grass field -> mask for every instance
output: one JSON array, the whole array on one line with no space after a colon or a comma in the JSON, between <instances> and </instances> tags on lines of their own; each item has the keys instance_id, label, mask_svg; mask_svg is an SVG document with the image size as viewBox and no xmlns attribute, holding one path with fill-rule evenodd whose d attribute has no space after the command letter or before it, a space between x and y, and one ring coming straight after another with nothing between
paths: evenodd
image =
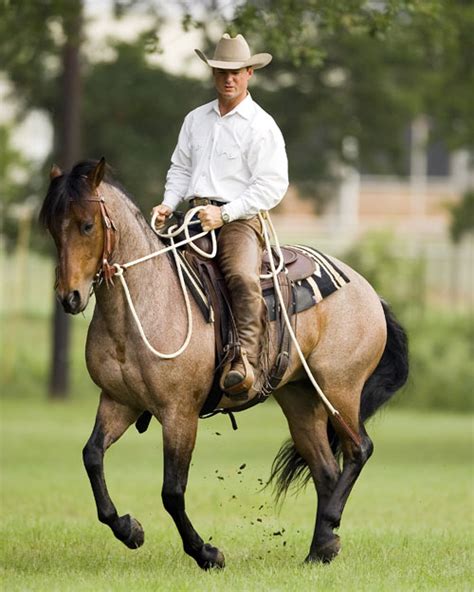
<instances>
[{"instance_id":1,"label":"grass field","mask_svg":"<svg viewBox=\"0 0 474 592\"><path fill-rule=\"evenodd\" d=\"M160 428L156 421L143 436L131 429L108 453L106 465L109 489L120 513L131 513L145 526L145 546L135 551L127 550L96 518L92 496L81 460L81 449L92 427L96 401L89 394L65 404L30 399L4 399L2 405L2 554L4 590L84 591L159 590L184 591L404 590L472 590L473 533L472 460L472 419L466 415L447 415L387 410L368 428L375 442L375 452L350 498L340 530L343 552L330 566L305 566L302 562L308 550L314 521L315 498L311 487L297 497L289 496L280 511L275 510L269 491L259 491L268 476L270 464L288 429L277 406L271 402L238 416L239 430L234 433L225 417L202 421L188 487L187 509L201 536L224 550L227 566L222 572L203 573L183 551L174 524L162 508L160 494L162 461Z\"/></svg>"},{"instance_id":2,"label":"grass field","mask_svg":"<svg viewBox=\"0 0 474 592\"><path fill-rule=\"evenodd\" d=\"M145 527L145 546L135 551L128 550L97 520L92 495L81 459L81 450L91 430L98 396L84 368L84 337L92 311L89 307L84 318L74 318L72 348L72 399L66 403L47 403L45 394L49 361L49 322L46 315L52 302L52 275L41 259L28 269L28 285L21 290L6 283L0 306L2 353L0 357L1 415L1 536L2 588L6 591L223 591L343 591L473 590L473 416L388 409L368 425L376 450L352 493L341 525L342 553L330 566L303 566L312 535L316 502L311 486L297 497L289 496L281 509L275 509L269 490L261 491L278 448L287 435L287 426L277 406L271 402L237 416L240 429L234 433L225 417L202 421L188 487L187 508L197 530L225 553L227 565L222 572L203 573L184 553L176 529L162 507L160 494L162 465L161 436L157 422L141 437L133 428L106 456L107 484L120 513L132 513ZM462 380L465 374L450 373L443 355L434 352L445 373ZM431 366L424 370L421 379L429 378ZM408 389L398 399L411 398Z\"/></svg>"}]
</instances>

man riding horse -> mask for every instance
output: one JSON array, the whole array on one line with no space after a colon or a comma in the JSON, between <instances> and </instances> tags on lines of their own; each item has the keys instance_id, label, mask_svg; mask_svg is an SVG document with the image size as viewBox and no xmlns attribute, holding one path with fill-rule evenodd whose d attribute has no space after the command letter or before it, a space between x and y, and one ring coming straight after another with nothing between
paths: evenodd
<instances>
[{"instance_id":1,"label":"man riding horse","mask_svg":"<svg viewBox=\"0 0 474 592\"><path fill-rule=\"evenodd\" d=\"M272 209L281 201L288 187L288 165L283 136L274 119L254 101L248 91L248 84L254 70L265 67L273 57L267 53L252 55L242 34L232 38L225 33L217 44L213 58L209 59L196 48L196 53L212 70L217 99L191 111L184 120L167 175L163 202L153 209L157 227L163 226L167 218L183 200L192 206L205 205L198 215L204 231L219 230L217 258L231 296L240 344L240 352L226 368L221 379L221 388L230 395L248 391L253 385L258 364L265 319L265 309L259 279L264 241L258 212Z\"/></svg>"}]
</instances>

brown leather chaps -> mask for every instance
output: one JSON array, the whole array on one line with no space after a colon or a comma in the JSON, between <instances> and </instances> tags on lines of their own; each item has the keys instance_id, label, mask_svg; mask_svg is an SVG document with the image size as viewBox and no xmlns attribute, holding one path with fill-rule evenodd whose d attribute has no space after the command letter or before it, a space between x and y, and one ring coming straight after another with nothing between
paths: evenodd
<instances>
[{"instance_id":1,"label":"brown leather chaps","mask_svg":"<svg viewBox=\"0 0 474 592\"><path fill-rule=\"evenodd\" d=\"M259 275L261 271L262 255L264 242L260 219L256 216L246 220L236 220L221 227L218 238L217 258L231 297L231 303L241 344L247 355L248 360L254 368L257 368L264 323L265 305L261 290Z\"/></svg>"}]
</instances>

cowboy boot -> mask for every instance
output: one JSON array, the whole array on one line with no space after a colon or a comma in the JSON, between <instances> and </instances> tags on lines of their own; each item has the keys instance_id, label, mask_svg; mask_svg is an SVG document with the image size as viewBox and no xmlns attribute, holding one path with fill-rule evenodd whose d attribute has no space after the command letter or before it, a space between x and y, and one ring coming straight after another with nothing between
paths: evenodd
<instances>
[{"instance_id":1,"label":"cowboy boot","mask_svg":"<svg viewBox=\"0 0 474 592\"><path fill-rule=\"evenodd\" d=\"M224 369L220 383L221 388L228 396L233 397L248 393L254 383L255 377L255 372L247 357L245 351L241 350L240 354L236 360L228 365L228 367Z\"/></svg>"},{"instance_id":2,"label":"cowboy boot","mask_svg":"<svg viewBox=\"0 0 474 592\"><path fill-rule=\"evenodd\" d=\"M238 354L230 363L225 366L220 383L222 390L231 397L247 393L252 387L254 383L258 364L261 337L263 329L262 312L262 297L260 293L252 299L234 299L233 306L233 313L235 318L240 346Z\"/></svg>"}]
</instances>

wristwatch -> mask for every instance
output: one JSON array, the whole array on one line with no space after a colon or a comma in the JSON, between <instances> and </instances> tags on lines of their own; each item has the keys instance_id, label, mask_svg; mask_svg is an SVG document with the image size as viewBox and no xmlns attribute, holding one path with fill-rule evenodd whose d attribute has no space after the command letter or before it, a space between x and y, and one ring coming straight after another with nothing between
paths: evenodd
<instances>
[{"instance_id":1,"label":"wristwatch","mask_svg":"<svg viewBox=\"0 0 474 592\"><path fill-rule=\"evenodd\" d=\"M230 222L230 217L228 213L224 211L222 207L221 208L221 218L224 224L226 224Z\"/></svg>"}]
</instances>

